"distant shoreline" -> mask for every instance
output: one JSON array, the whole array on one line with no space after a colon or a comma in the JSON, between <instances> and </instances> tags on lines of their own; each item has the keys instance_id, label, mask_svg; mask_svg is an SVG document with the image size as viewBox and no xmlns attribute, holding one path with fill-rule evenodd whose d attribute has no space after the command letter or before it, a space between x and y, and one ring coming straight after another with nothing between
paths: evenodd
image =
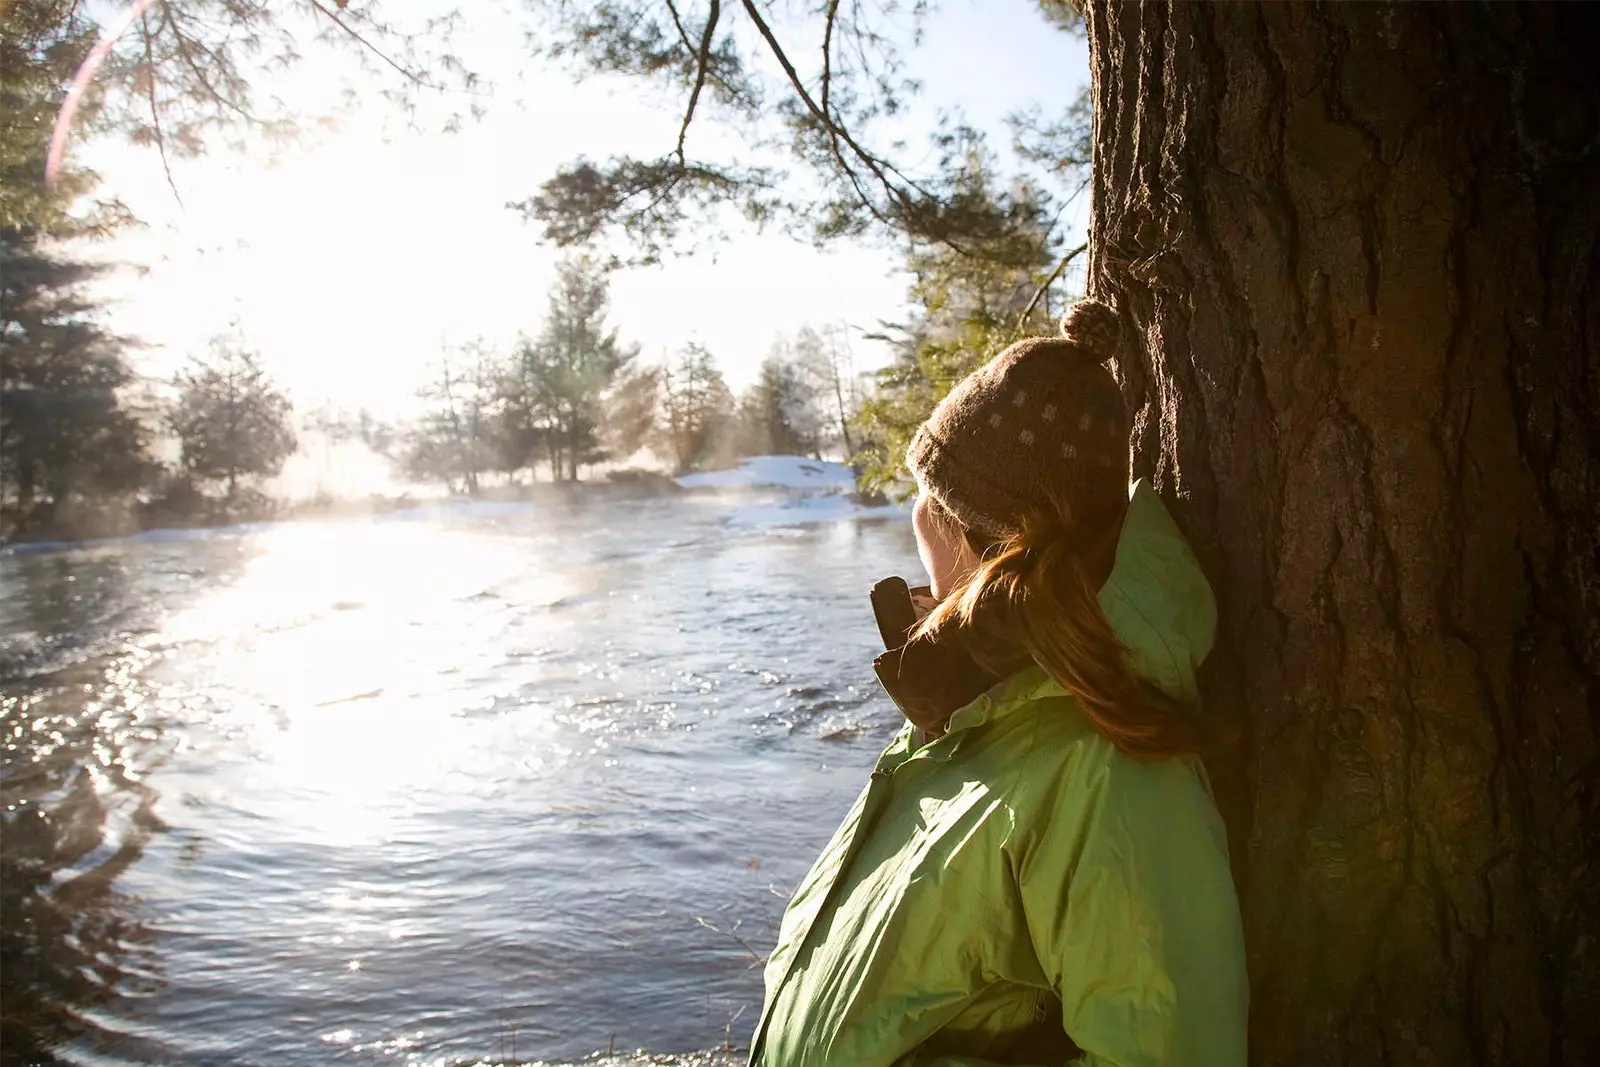
<instances>
[{"instance_id":1,"label":"distant shoreline","mask_svg":"<svg viewBox=\"0 0 1600 1067\"><path fill-rule=\"evenodd\" d=\"M278 523L385 516L407 511L446 508L463 503L569 504L580 500L616 500L645 499L689 493L664 474L619 471L609 478L556 483L542 482L485 487L476 493L421 497L403 496L298 501L229 513L219 509L209 516L164 514L140 515L131 508L121 516L103 512L60 524L47 523L13 538L0 540L0 555L13 555L140 540L183 540L185 535L234 529L247 534Z\"/></svg>"},{"instance_id":2,"label":"distant shoreline","mask_svg":"<svg viewBox=\"0 0 1600 1067\"><path fill-rule=\"evenodd\" d=\"M316 499L278 504L259 496L230 510L223 501L207 500L209 514L124 505L121 510L85 511L57 523L45 522L21 536L0 540L0 558L126 542L196 540L227 530L242 536L278 523L392 516L407 512L426 513L473 505L532 505L561 507L582 502L637 500L671 497L700 497L750 493L777 493L792 500L764 503L729 515L731 525L794 525L822 521L902 514L902 509L879 495L866 496L854 491L854 473L843 464L794 456L750 457L733 466L674 477L655 471L633 468L608 471L603 477L569 482L539 481L482 487L475 493L431 496L373 496L363 499Z\"/></svg>"}]
</instances>

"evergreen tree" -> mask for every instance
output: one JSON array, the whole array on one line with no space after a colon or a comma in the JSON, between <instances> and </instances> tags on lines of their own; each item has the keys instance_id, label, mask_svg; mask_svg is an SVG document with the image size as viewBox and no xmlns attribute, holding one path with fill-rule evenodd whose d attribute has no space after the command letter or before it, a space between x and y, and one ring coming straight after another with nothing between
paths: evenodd
<instances>
[{"instance_id":1,"label":"evergreen tree","mask_svg":"<svg viewBox=\"0 0 1600 1067\"><path fill-rule=\"evenodd\" d=\"M559 480L562 467L557 414L559 406L554 389L556 375L551 348L525 337L520 338L499 372L497 393L498 405L496 447L502 466L509 472L532 466L541 452L546 454L552 473L552 480Z\"/></svg>"},{"instance_id":2,"label":"evergreen tree","mask_svg":"<svg viewBox=\"0 0 1600 1067\"><path fill-rule=\"evenodd\" d=\"M39 253L39 239L24 238L16 230L0 230L0 482L10 526L46 523L70 503L107 499L140 488L154 468L146 457L143 427L120 404L119 392L133 380L119 342L92 319L93 307L76 295L79 287L94 274L91 267Z\"/></svg>"},{"instance_id":3,"label":"evergreen tree","mask_svg":"<svg viewBox=\"0 0 1600 1067\"><path fill-rule=\"evenodd\" d=\"M698 343L690 343L662 369L660 389L661 405L658 426L664 449L673 458L678 474L717 460L727 445L734 408L733 397L711 353Z\"/></svg>"},{"instance_id":4,"label":"evergreen tree","mask_svg":"<svg viewBox=\"0 0 1600 1067\"><path fill-rule=\"evenodd\" d=\"M178 398L169 418L169 426L181 445L180 467L189 478L201 482L222 482L226 500L233 501L243 480L275 476L296 447L296 437L290 420L291 404L263 370L258 354L234 342L220 339L213 342L209 356L196 358L177 377Z\"/></svg>"},{"instance_id":5,"label":"evergreen tree","mask_svg":"<svg viewBox=\"0 0 1600 1067\"><path fill-rule=\"evenodd\" d=\"M0 121L0 231L8 231L25 243L42 237L59 238L104 235L127 217L119 204L87 200L98 179L92 172L69 165L62 166L52 184L44 181L49 146L56 119L75 71L97 38L95 24L70 0L16 0L0 8ZM91 124L98 116L98 98L89 93L80 109L80 117Z\"/></svg>"},{"instance_id":6,"label":"evergreen tree","mask_svg":"<svg viewBox=\"0 0 1600 1067\"><path fill-rule=\"evenodd\" d=\"M114 205L84 203L95 176L79 169L65 168L53 186L43 181L50 133L69 78L93 39L92 26L75 13L75 5L27 0L6 7L0 43L0 237L0 534L61 523L69 508L74 517L117 502L148 480L156 466L146 458L143 426L122 404L120 393L134 381L119 340L100 325L83 290L99 271L64 253L59 239L106 233L121 217Z\"/></svg>"},{"instance_id":7,"label":"evergreen tree","mask_svg":"<svg viewBox=\"0 0 1600 1067\"><path fill-rule=\"evenodd\" d=\"M618 375L632 362L638 350L622 345L614 328L609 327L609 283L605 269L588 255L569 258L558 266L556 283L549 296L545 323L537 339L519 344L501 388L515 449L544 443L554 480L577 480L579 468L604 458L599 431L605 397Z\"/></svg>"},{"instance_id":8,"label":"evergreen tree","mask_svg":"<svg viewBox=\"0 0 1600 1067\"><path fill-rule=\"evenodd\" d=\"M648 366L635 362L620 373L605 398L601 434L605 446L612 456L618 459L626 459L657 440L658 417L661 405L662 367Z\"/></svg>"},{"instance_id":9,"label":"evergreen tree","mask_svg":"<svg viewBox=\"0 0 1600 1067\"><path fill-rule=\"evenodd\" d=\"M760 365L757 377L740 399L738 411L738 451L744 455L813 455L818 452L820 421L817 410L817 395L788 345L778 342Z\"/></svg>"},{"instance_id":10,"label":"evergreen tree","mask_svg":"<svg viewBox=\"0 0 1600 1067\"><path fill-rule=\"evenodd\" d=\"M1252 977L1251 1056L1257 1064L1472 1064L1476 1067L1572 1067L1600 1063L1600 489L1600 13L1592 4L1147 4L1086 0L1096 107L1090 273L1095 293L1115 297L1133 335L1116 366L1135 425L1131 471L1164 491L1221 597L1218 651L1206 668L1207 710L1243 723L1239 757L1212 762L1234 849Z\"/></svg>"}]
</instances>

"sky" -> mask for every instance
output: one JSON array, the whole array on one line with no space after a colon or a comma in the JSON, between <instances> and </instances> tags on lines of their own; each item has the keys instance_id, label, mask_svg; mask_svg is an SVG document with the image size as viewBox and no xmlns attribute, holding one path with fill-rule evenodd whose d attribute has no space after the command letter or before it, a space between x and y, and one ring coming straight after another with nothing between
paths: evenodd
<instances>
[{"instance_id":1,"label":"sky","mask_svg":"<svg viewBox=\"0 0 1600 1067\"><path fill-rule=\"evenodd\" d=\"M336 124L280 151L217 149L198 159L172 161L174 193L154 152L111 141L74 145L72 152L102 175L100 195L121 198L143 222L97 250L120 267L104 285L111 327L142 342L134 361L142 375L163 380L212 337L230 332L247 340L302 411L328 406L398 418L410 413L440 347L480 338L500 347L538 329L559 253L505 204L528 197L560 164L580 155L660 154L675 141L681 101L653 85L617 79L578 83L554 61L531 56L520 38L521 10L499 3L461 0L470 27L457 42L458 55L493 84L485 118L450 134L426 118L411 131L345 53L311 51L299 69L259 88L316 109L346 82L363 89L361 104ZM886 241L839 242L824 250L778 231L758 233L742 223L692 256L617 272L612 279L613 318L622 335L653 360L693 339L711 348L734 389L748 383L775 339L808 324L842 323L850 329L858 367L880 364L887 353L859 335L905 313L908 279L901 270L903 250ZM923 44L907 55L909 72L925 84L905 123L918 135L934 127L941 112L957 107L1002 150L1010 143L1003 116L1034 102L1049 115L1065 109L1089 75L1084 43L1046 25L1029 0L949 0L927 17ZM709 121L691 130L690 148L732 143ZM1088 206L1084 197L1071 216L1081 229Z\"/></svg>"}]
</instances>

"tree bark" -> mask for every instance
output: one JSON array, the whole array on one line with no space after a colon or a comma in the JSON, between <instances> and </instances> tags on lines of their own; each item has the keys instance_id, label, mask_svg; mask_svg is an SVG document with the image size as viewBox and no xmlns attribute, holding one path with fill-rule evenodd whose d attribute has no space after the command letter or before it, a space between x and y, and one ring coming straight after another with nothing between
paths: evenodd
<instances>
[{"instance_id":1,"label":"tree bark","mask_svg":"<svg viewBox=\"0 0 1600 1067\"><path fill-rule=\"evenodd\" d=\"M1213 714L1238 716L1244 736L1236 759L1214 768L1233 843L1253 980L1252 1045L1256 1064L1600 1064L1600 649L1600 118L1593 7L1582 4L1156 4L1091 0L1087 7L1096 119L1090 286L1119 305L1137 340L1118 368L1134 420L1134 474L1152 477L1190 535L1221 597L1223 638L1205 683Z\"/></svg>"}]
</instances>

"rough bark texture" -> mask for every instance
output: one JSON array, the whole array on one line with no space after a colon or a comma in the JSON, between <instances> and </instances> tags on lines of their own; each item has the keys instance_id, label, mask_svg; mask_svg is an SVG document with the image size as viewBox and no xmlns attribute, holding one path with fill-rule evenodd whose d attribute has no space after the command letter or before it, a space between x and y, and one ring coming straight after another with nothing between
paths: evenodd
<instances>
[{"instance_id":1,"label":"rough bark texture","mask_svg":"<svg viewBox=\"0 0 1600 1067\"><path fill-rule=\"evenodd\" d=\"M1144 346L1119 369L1136 422L1135 465L1175 505L1222 597L1225 646L1208 684L1211 706L1244 722L1239 767L1219 767L1245 911L1253 990L1253 1057L1257 1064L1600 1064L1600 588L1600 109L1596 18L1590 4L1137 4L1092 0L1087 11L1097 114L1091 286L1118 301Z\"/></svg>"}]
</instances>

